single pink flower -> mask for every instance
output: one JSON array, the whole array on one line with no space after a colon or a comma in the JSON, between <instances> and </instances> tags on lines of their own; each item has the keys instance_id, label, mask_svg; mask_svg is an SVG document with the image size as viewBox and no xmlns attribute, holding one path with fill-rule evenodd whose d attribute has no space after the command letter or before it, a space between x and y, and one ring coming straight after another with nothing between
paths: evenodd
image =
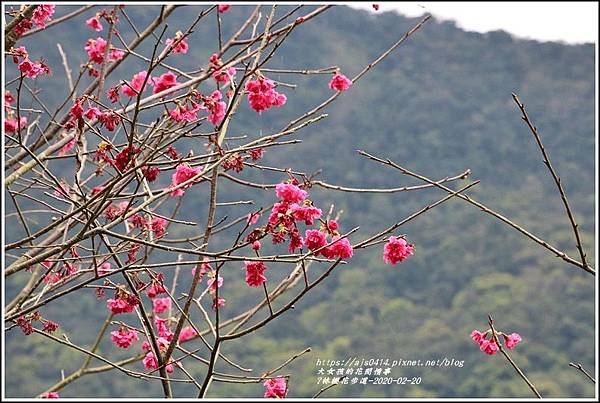
<instances>
[{"instance_id":1,"label":"single pink flower","mask_svg":"<svg viewBox=\"0 0 600 403\"><path fill-rule=\"evenodd\" d=\"M286 398L288 391L286 378L282 377L277 377L268 380L263 383L265 389L264 398Z\"/></svg>"},{"instance_id":2,"label":"single pink flower","mask_svg":"<svg viewBox=\"0 0 600 403\"><path fill-rule=\"evenodd\" d=\"M498 347L493 338L489 340L482 340L480 344L480 350L484 352L489 355L494 355L498 352Z\"/></svg>"},{"instance_id":3,"label":"single pink flower","mask_svg":"<svg viewBox=\"0 0 600 403\"><path fill-rule=\"evenodd\" d=\"M154 217L150 223L150 229L154 234L156 238L160 238L165 235L166 229L167 220L161 217Z\"/></svg>"},{"instance_id":4,"label":"single pink flower","mask_svg":"<svg viewBox=\"0 0 600 403\"><path fill-rule=\"evenodd\" d=\"M260 213L256 212L258 213L249 213L247 217L247 222L249 225L253 225L257 223L260 218Z\"/></svg>"},{"instance_id":5,"label":"single pink flower","mask_svg":"<svg viewBox=\"0 0 600 403\"><path fill-rule=\"evenodd\" d=\"M204 168L200 166L194 168L184 163L177 166L176 171L172 176L172 182L171 186L174 187L179 185L193 178L199 174ZM190 183L181 188L175 190L170 193L171 196L181 196L184 194L184 190L192 186L192 184L200 181L202 179L198 178L192 183Z\"/></svg>"},{"instance_id":6,"label":"single pink flower","mask_svg":"<svg viewBox=\"0 0 600 403\"><path fill-rule=\"evenodd\" d=\"M131 81L121 87L122 89L122 93L127 96L132 97L137 96L140 92L144 92L142 88L146 79L147 75L147 71L141 71L136 74L134 74Z\"/></svg>"},{"instance_id":7,"label":"single pink flower","mask_svg":"<svg viewBox=\"0 0 600 403\"><path fill-rule=\"evenodd\" d=\"M153 301L153 309L154 313L158 314L163 313L167 311L171 308L171 300L168 296L164 298L155 298Z\"/></svg>"},{"instance_id":8,"label":"single pink flower","mask_svg":"<svg viewBox=\"0 0 600 403\"><path fill-rule=\"evenodd\" d=\"M322 231L309 229L305 231L305 244L309 250L313 251L323 247L327 244L326 235Z\"/></svg>"},{"instance_id":9,"label":"single pink flower","mask_svg":"<svg viewBox=\"0 0 600 403\"><path fill-rule=\"evenodd\" d=\"M196 331L191 327L187 326L183 328L182 329L179 336L179 342L181 343L189 340L193 338L197 335Z\"/></svg>"},{"instance_id":10,"label":"single pink flower","mask_svg":"<svg viewBox=\"0 0 600 403\"><path fill-rule=\"evenodd\" d=\"M146 355L143 360L143 363L146 369L158 369L158 362L152 351L149 351ZM174 370L174 368L172 364L168 364L164 367L168 373L172 373Z\"/></svg>"},{"instance_id":11,"label":"single pink flower","mask_svg":"<svg viewBox=\"0 0 600 403\"><path fill-rule=\"evenodd\" d=\"M99 121L101 125L105 127L108 131L114 131L116 127L121 121L121 119L119 115L113 111L109 111L101 114L98 118Z\"/></svg>"},{"instance_id":12,"label":"single pink flower","mask_svg":"<svg viewBox=\"0 0 600 403\"><path fill-rule=\"evenodd\" d=\"M151 77L151 84L153 87L153 94L156 94L173 87L179 84L177 81L177 76L172 72L167 72L158 77Z\"/></svg>"},{"instance_id":13,"label":"single pink flower","mask_svg":"<svg viewBox=\"0 0 600 403\"><path fill-rule=\"evenodd\" d=\"M473 330L471 333L471 339L476 343L480 344L485 338L486 333L483 333L477 330Z\"/></svg>"},{"instance_id":14,"label":"single pink flower","mask_svg":"<svg viewBox=\"0 0 600 403\"><path fill-rule=\"evenodd\" d=\"M184 37L171 51L175 54L180 53L185 54L188 52L189 46L185 38ZM165 42L168 48L171 46L183 36L183 34L180 30L176 34L175 38L168 38Z\"/></svg>"},{"instance_id":15,"label":"single pink flower","mask_svg":"<svg viewBox=\"0 0 600 403\"><path fill-rule=\"evenodd\" d=\"M224 280L219 274L218 279L218 281L215 281L215 278L213 273L213 276L207 280L207 286L209 290L210 293L215 293L217 288L221 288L223 284Z\"/></svg>"},{"instance_id":16,"label":"single pink flower","mask_svg":"<svg viewBox=\"0 0 600 403\"><path fill-rule=\"evenodd\" d=\"M97 15L86 20L86 25L92 29L93 29L98 32L102 31L103 27L100 20Z\"/></svg>"},{"instance_id":17,"label":"single pink flower","mask_svg":"<svg viewBox=\"0 0 600 403\"><path fill-rule=\"evenodd\" d=\"M111 332L111 338L117 347L122 348L129 348L133 342L139 340L138 334L135 330L122 328Z\"/></svg>"},{"instance_id":18,"label":"single pink flower","mask_svg":"<svg viewBox=\"0 0 600 403\"><path fill-rule=\"evenodd\" d=\"M103 275L108 273L112 271L112 266L110 262L103 262L98 268L98 273L99 275Z\"/></svg>"},{"instance_id":19,"label":"single pink flower","mask_svg":"<svg viewBox=\"0 0 600 403\"><path fill-rule=\"evenodd\" d=\"M333 90L342 91L349 89L353 82L344 75L339 73L335 73L335 74L329 83L329 88Z\"/></svg>"},{"instance_id":20,"label":"single pink flower","mask_svg":"<svg viewBox=\"0 0 600 403\"><path fill-rule=\"evenodd\" d=\"M280 183L276 185L276 194L278 198L288 203L298 203L304 200L308 197L308 193L297 186L293 184L287 183Z\"/></svg>"},{"instance_id":21,"label":"single pink flower","mask_svg":"<svg viewBox=\"0 0 600 403\"><path fill-rule=\"evenodd\" d=\"M246 282L248 286L253 287L258 287L267 281L266 276L265 278L264 273L267 269L266 265L262 262L258 261L245 261L246 277Z\"/></svg>"},{"instance_id":22,"label":"single pink flower","mask_svg":"<svg viewBox=\"0 0 600 403\"><path fill-rule=\"evenodd\" d=\"M332 242L336 242L329 247L330 251L334 258L338 258L345 259L353 257L353 249L348 239L346 238L341 239L337 236L332 238Z\"/></svg>"},{"instance_id":23,"label":"single pink flower","mask_svg":"<svg viewBox=\"0 0 600 403\"><path fill-rule=\"evenodd\" d=\"M94 39L88 39L84 48L86 51L90 60L91 61L96 64L102 64L104 60L104 54L107 44L106 40L101 37ZM122 59L124 56L124 52L118 49L113 48L109 50L108 59L110 61L114 61Z\"/></svg>"},{"instance_id":24,"label":"single pink flower","mask_svg":"<svg viewBox=\"0 0 600 403\"><path fill-rule=\"evenodd\" d=\"M518 333L513 333L509 335L504 335L504 342L505 346L509 349L513 349L520 342L522 338L521 337Z\"/></svg>"},{"instance_id":25,"label":"single pink flower","mask_svg":"<svg viewBox=\"0 0 600 403\"><path fill-rule=\"evenodd\" d=\"M393 265L403 261L414 253L414 249L413 245L408 244L405 239L391 236L388 241L384 247L383 258L384 262Z\"/></svg>"},{"instance_id":26,"label":"single pink flower","mask_svg":"<svg viewBox=\"0 0 600 403\"><path fill-rule=\"evenodd\" d=\"M43 394L42 393L41 398L50 399L55 399L60 398L59 393L57 392L47 392Z\"/></svg>"},{"instance_id":27,"label":"single pink flower","mask_svg":"<svg viewBox=\"0 0 600 403\"><path fill-rule=\"evenodd\" d=\"M97 107L91 106L84 112L83 116L90 120L93 120L99 117L101 114L100 110Z\"/></svg>"},{"instance_id":28,"label":"single pink flower","mask_svg":"<svg viewBox=\"0 0 600 403\"><path fill-rule=\"evenodd\" d=\"M231 4L219 4L218 7L218 11L219 13L223 13L227 11L231 8Z\"/></svg>"},{"instance_id":29,"label":"single pink flower","mask_svg":"<svg viewBox=\"0 0 600 403\"><path fill-rule=\"evenodd\" d=\"M293 217L298 221L304 221L306 225L313 225L315 220L321 218L322 214L321 210L311 205L305 205L291 204L292 213Z\"/></svg>"},{"instance_id":30,"label":"single pink flower","mask_svg":"<svg viewBox=\"0 0 600 403\"><path fill-rule=\"evenodd\" d=\"M167 323L168 319L164 319L157 316L155 316L155 324L157 328L157 332L160 337L163 338L168 341L171 341L174 335L167 325Z\"/></svg>"},{"instance_id":31,"label":"single pink flower","mask_svg":"<svg viewBox=\"0 0 600 403\"><path fill-rule=\"evenodd\" d=\"M156 297L157 295L161 294L166 293L166 290L162 284L158 282L153 282L152 284L146 291L147 296L152 299Z\"/></svg>"},{"instance_id":32,"label":"single pink flower","mask_svg":"<svg viewBox=\"0 0 600 403\"><path fill-rule=\"evenodd\" d=\"M212 308L215 310L224 306L225 306L226 300L223 298L219 296L217 300L217 298L213 298Z\"/></svg>"},{"instance_id":33,"label":"single pink flower","mask_svg":"<svg viewBox=\"0 0 600 403\"><path fill-rule=\"evenodd\" d=\"M218 82L223 84L227 84L229 81L235 77L237 71L236 70L233 66L226 69L218 69L218 68L212 73L212 77Z\"/></svg>"},{"instance_id":34,"label":"single pink flower","mask_svg":"<svg viewBox=\"0 0 600 403\"><path fill-rule=\"evenodd\" d=\"M260 241L257 240L252 243L252 249L256 251L260 250L261 249L261 245Z\"/></svg>"}]
</instances>

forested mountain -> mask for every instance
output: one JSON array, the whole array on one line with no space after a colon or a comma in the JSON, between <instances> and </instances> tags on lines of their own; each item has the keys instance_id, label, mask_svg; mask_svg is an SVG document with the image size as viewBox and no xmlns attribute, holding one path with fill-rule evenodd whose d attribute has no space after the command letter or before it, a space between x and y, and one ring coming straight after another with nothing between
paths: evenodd
<instances>
[{"instance_id":1,"label":"forested mountain","mask_svg":"<svg viewBox=\"0 0 600 403\"><path fill-rule=\"evenodd\" d=\"M307 397L319 392L316 359L344 360L350 357L428 360L446 358L465 361L463 367L406 367L392 369L393 376L422 377L420 385L341 385L328 390L323 397L531 397L530 390L501 355L487 356L468 338L472 329L487 329L487 313L491 313L501 329L522 334L523 342L510 354L545 397L593 397L594 385L568 364L577 361L592 372L595 367L595 277L571 266L512 229L461 200L450 200L399 229L416 247L415 255L398 266L385 265L379 247L359 252L284 316L249 337L223 346L223 353L260 375L308 346L313 348L283 371L291 376L289 397ZM469 194L570 254L578 257L571 228L556 188L510 94L516 92L537 126L553 164L560 175L580 227L591 264L595 264L595 52L593 44L572 45L516 39L501 30L484 34L463 31L451 23L432 20L324 111L330 116L290 137L303 141L293 146L268 149L261 163L311 173L321 169L320 179L343 186L377 188L421 184L413 179L358 155L355 150L365 150L432 178L452 177L470 168L470 179L482 180ZM391 12L374 14L338 5L293 32L267 68L309 69L338 65L348 77L355 75L419 21ZM26 337L17 329L6 332L6 395L16 397L34 396L60 379L59 367L67 374L80 367L84 355L35 335ZM445 196L439 189L389 194L355 194L314 188L310 195L323 206L335 205L344 231L359 226L354 242ZM39 79L40 97L52 106L63 100L68 91L55 42L61 43L74 69L87 58L83 48L87 37L97 37L83 22L93 11L20 42L32 54L46 56L55 76ZM287 106L258 115L244 104L230 131L251 137L280 130L287 122L331 96L328 75L295 76L264 73L298 87L281 89L288 97ZM92 290L82 290L43 309L74 342L91 345L107 312ZM133 379L116 370L82 378L60 391L62 397L161 397L160 383ZM187 72L204 65L216 48L215 23L201 23L190 39L190 53L169 60ZM225 273L227 305L222 311L227 318L245 310L263 294L248 292L240 269L229 264ZM254 200L254 206L221 211L236 217L273 201L273 190L250 192L224 180L219 201ZM207 186L189 189L178 217L205 223ZM213 384L209 397L262 397L262 385ZM180 7L169 19L168 35L189 25L202 6ZM235 6L223 16L224 37L233 32L252 10L251 6ZM285 180L284 174L246 169L238 177L264 184ZM135 24L143 27L158 13L155 6L126 6ZM112 78L128 78L145 67L145 62L127 63ZM177 144L179 152L204 152L203 139ZM7 300L16 284L24 284L30 274L24 271L6 281ZM6 217L6 236L9 243L23 236L9 224L18 218ZM112 357L127 357L107 339L100 350ZM175 384L177 396L195 396L192 386ZM198 228L168 233L173 238L197 234ZM190 373L201 376L205 366L189 364ZM226 234L217 237L214 244L229 244ZM7 60L7 81L14 77L14 69ZM292 6L280 6L276 15L284 15ZM274 266L272 282L282 277ZM5 213L15 211L8 198ZM218 370L236 370L220 362ZM138 51L150 54L151 43ZM188 273L179 281L191 281ZM161 179L167 186L170 174ZM313 275L324 268L315 266Z\"/></svg>"}]
</instances>

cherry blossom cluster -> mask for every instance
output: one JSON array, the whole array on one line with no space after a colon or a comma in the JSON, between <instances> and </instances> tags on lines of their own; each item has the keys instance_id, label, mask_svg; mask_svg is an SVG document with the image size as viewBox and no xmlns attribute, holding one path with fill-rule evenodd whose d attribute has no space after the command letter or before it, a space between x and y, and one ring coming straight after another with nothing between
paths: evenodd
<instances>
[{"instance_id":1,"label":"cherry blossom cluster","mask_svg":"<svg viewBox=\"0 0 600 403\"><path fill-rule=\"evenodd\" d=\"M32 15L30 19L28 18L23 18L12 31L17 34L17 38L21 36L32 28L34 24L38 27L42 29L46 27L46 23L50 20L53 15L55 11L56 6L51 4L47 4L43 5L40 5L35 8Z\"/></svg>"},{"instance_id":2,"label":"cherry blossom cluster","mask_svg":"<svg viewBox=\"0 0 600 403\"><path fill-rule=\"evenodd\" d=\"M274 106L279 107L283 105L287 102L287 97L283 94L276 91L274 82L264 77L260 76L257 80L251 80L246 83L245 88L248 93L248 100L252 109L260 113L263 111L267 110Z\"/></svg>"},{"instance_id":3,"label":"cherry blossom cluster","mask_svg":"<svg viewBox=\"0 0 600 403\"><path fill-rule=\"evenodd\" d=\"M212 54L209 60L210 65L214 70L212 76L216 82L223 84L227 84L233 79L236 74L236 70L234 67L222 68L223 63L217 54Z\"/></svg>"},{"instance_id":4,"label":"cherry blossom cluster","mask_svg":"<svg viewBox=\"0 0 600 403\"><path fill-rule=\"evenodd\" d=\"M43 318L39 312L36 311L30 314L21 316L16 320L17 327L18 325L26 336L34 333L33 322L37 321L41 323L43 327L43 331L50 333L54 332L59 328L58 324L50 320Z\"/></svg>"},{"instance_id":5,"label":"cherry blossom cluster","mask_svg":"<svg viewBox=\"0 0 600 403\"><path fill-rule=\"evenodd\" d=\"M5 132L10 133L14 133L19 131L23 129L27 126L28 122L27 117L21 115L18 119L16 113L11 107L12 103L15 102L15 98L9 91L5 91L4 99L5 101L5 111L6 113L4 121L4 128Z\"/></svg>"},{"instance_id":6,"label":"cherry blossom cluster","mask_svg":"<svg viewBox=\"0 0 600 403\"><path fill-rule=\"evenodd\" d=\"M27 50L24 46L20 46L16 48L11 48L9 52L12 56L13 62L18 65L18 68L22 75L29 78L34 79L43 74L51 75L52 71L48 65L42 60L36 61L32 61Z\"/></svg>"},{"instance_id":7,"label":"cherry blossom cluster","mask_svg":"<svg viewBox=\"0 0 600 403\"><path fill-rule=\"evenodd\" d=\"M489 355L495 355L499 349L499 347L496 342L492 334L492 330L490 328L485 332L481 332L477 330L473 330L471 334L471 339L480 346L480 350L485 353ZM501 332L496 331L496 335L499 339L501 336L504 342L504 346L509 349L513 349L521 340L521 336L517 333L506 334Z\"/></svg>"},{"instance_id":8,"label":"cherry blossom cluster","mask_svg":"<svg viewBox=\"0 0 600 403\"><path fill-rule=\"evenodd\" d=\"M256 228L248 235L246 239L257 254L261 247L260 239L270 234L273 244L279 244L289 240L288 251L293 254L297 249L306 247L317 256L321 255L328 259L347 259L353 257L353 249L348 239L341 236L338 230L338 223L334 220L322 221L322 210L316 207L308 197L308 192L300 188L296 179L291 179L287 182L276 184L275 194L279 200L272 208L266 225ZM268 268L262 261L245 261L246 277L246 284L251 287L257 287L266 282L265 272ZM297 225L303 223L307 226L313 226L317 221L321 224L319 229L307 228L303 237ZM249 214L248 219L248 224L255 224L259 218L259 214ZM327 240L330 235L332 240Z\"/></svg>"},{"instance_id":9,"label":"cherry blossom cluster","mask_svg":"<svg viewBox=\"0 0 600 403\"><path fill-rule=\"evenodd\" d=\"M400 237L390 236L390 237L384 247L383 258L384 262L388 264L395 265L403 261L414 253L414 245L408 244L405 239Z\"/></svg>"},{"instance_id":10,"label":"cherry blossom cluster","mask_svg":"<svg viewBox=\"0 0 600 403\"><path fill-rule=\"evenodd\" d=\"M282 399L286 397L288 392L287 378L279 376L275 378L269 379L263 383L265 389L264 398L273 398Z\"/></svg>"}]
</instances>

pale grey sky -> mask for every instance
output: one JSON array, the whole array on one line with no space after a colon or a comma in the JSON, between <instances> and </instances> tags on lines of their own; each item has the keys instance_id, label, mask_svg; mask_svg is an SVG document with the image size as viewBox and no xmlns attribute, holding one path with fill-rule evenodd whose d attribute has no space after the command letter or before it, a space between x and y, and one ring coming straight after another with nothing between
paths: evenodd
<instances>
[{"instance_id":1,"label":"pale grey sky","mask_svg":"<svg viewBox=\"0 0 600 403\"><path fill-rule=\"evenodd\" d=\"M379 2L379 13L394 10L409 16L418 16L428 12L441 20L455 20L458 26L469 31L486 32L499 29L504 30L518 37L548 41L563 41L569 43L597 42L598 32L598 2L442 2L419 1L415 2ZM347 3L352 7L366 9L375 12L372 7L373 2Z\"/></svg>"}]
</instances>

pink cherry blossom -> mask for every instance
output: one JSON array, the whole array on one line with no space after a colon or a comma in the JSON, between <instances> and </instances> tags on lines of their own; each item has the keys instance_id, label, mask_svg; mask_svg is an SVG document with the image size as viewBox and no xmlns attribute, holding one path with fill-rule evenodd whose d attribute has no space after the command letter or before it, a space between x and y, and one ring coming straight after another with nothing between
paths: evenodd
<instances>
[{"instance_id":1,"label":"pink cherry blossom","mask_svg":"<svg viewBox=\"0 0 600 403\"><path fill-rule=\"evenodd\" d=\"M219 296L217 300L217 298L213 298L212 308L215 310L224 306L225 306L226 301L225 298L223 298Z\"/></svg>"},{"instance_id":2,"label":"pink cherry blossom","mask_svg":"<svg viewBox=\"0 0 600 403\"><path fill-rule=\"evenodd\" d=\"M16 118L11 118L5 119L4 126L4 130L8 133L13 133L19 131L27 126L27 117L22 116L20 119L20 123L18 123Z\"/></svg>"},{"instance_id":3,"label":"pink cherry blossom","mask_svg":"<svg viewBox=\"0 0 600 403\"><path fill-rule=\"evenodd\" d=\"M309 229L305 231L305 244L309 250L313 251L323 247L327 244L326 235L322 231Z\"/></svg>"},{"instance_id":4,"label":"pink cherry blossom","mask_svg":"<svg viewBox=\"0 0 600 403\"><path fill-rule=\"evenodd\" d=\"M479 344L485 339L485 337L486 333L483 333L477 330L473 330L471 333L471 339L475 342Z\"/></svg>"},{"instance_id":5,"label":"pink cherry blossom","mask_svg":"<svg viewBox=\"0 0 600 403\"><path fill-rule=\"evenodd\" d=\"M37 26L41 28L45 28L45 23L50 20L55 11L55 5L47 4L49 5L40 5L36 7L34 11L31 19Z\"/></svg>"},{"instance_id":6,"label":"pink cherry blossom","mask_svg":"<svg viewBox=\"0 0 600 403\"><path fill-rule=\"evenodd\" d=\"M187 326L183 328L182 329L179 336L179 342L181 343L189 340L193 338L197 335L196 331L191 327Z\"/></svg>"},{"instance_id":7,"label":"pink cherry blossom","mask_svg":"<svg viewBox=\"0 0 600 403\"><path fill-rule=\"evenodd\" d=\"M209 290L210 293L215 293L217 288L221 288L223 284L224 280L219 274L218 279L218 281L215 281L215 278L213 273L213 276L207 280L207 286Z\"/></svg>"},{"instance_id":8,"label":"pink cherry blossom","mask_svg":"<svg viewBox=\"0 0 600 403\"><path fill-rule=\"evenodd\" d=\"M517 333L513 333L509 335L504 335L504 342L505 346L509 349L513 349L521 340L521 335Z\"/></svg>"},{"instance_id":9,"label":"pink cherry blossom","mask_svg":"<svg viewBox=\"0 0 600 403\"><path fill-rule=\"evenodd\" d=\"M147 75L147 71L141 71L135 74L134 74L131 81L121 87L122 89L122 93L127 96L132 97L137 96L141 92L143 92L142 88L146 79Z\"/></svg>"},{"instance_id":10,"label":"pink cherry blossom","mask_svg":"<svg viewBox=\"0 0 600 403\"><path fill-rule=\"evenodd\" d=\"M165 235L167 220L161 217L154 217L150 223L150 229L154 234L156 238L160 238Z\"/></svg>"},{"instance_id":11,"label":"pink cherry blossom","mask_svg":"<svg viewBox=\"0 0 600 403\"><path fill-rule=\"evenodd\" d=\"M177 166L176 171L172 176L172 182L171 186L174 187L179 185L191 179L199 174L204 168L200 166L194 168L184 163ZM193 183L197 183L202 179L198 178L194 182L184 186L184 187L174 190L169 194L172 196L181 196L184 194L184 190L192 186Z\"/></svg>"},{"instance_id":12,"label":"pink cherry blossom","mask_svg":"<svg viewBox=\"0 0 600 403\"><path fill-rule=\"evenodd\" d=\"M120 123L121 119L119 115L113 111L109 111L101 114L98 118L98 119L102 126L103 126L109 131L114 131L117 125Z\"/></svg>"},{"instance_id":13,"label":"pink cherry blossom","mask_svg":"<svg viewBox=\"0 0 600 403\"><path fill-rule=\"evenodd\" d=\"M107 306L113 314L128 313L132 312L139 303L140 302L135 295L130 295L126 297L115 297L117 298L107 300Z\"/></svg>"},{"instance_id":14,"label":"pink cherry blossom","mask_svg":"<svg viewBox=\"0 0 600 403\"><path fill-rule=\"evenodd\" d=\"M335 73L335 74L329 83L329 88L333 90L342 91L349 89L353 82L344 75L339 73Z\"/></svg>"},{"instance_id":15,"label":"pink cherry blossom","mask_svg":"<svg viewBox=\"0 0 600 403\"><path fill-rule=\"evenodd\" d=\"M18 65L19 69L26 77L34 79L40 75L49 73L49 69L44 64L37 62L33 62L27 58Z\"/></svg>"},{"instance_id":16,"label":"pink cherry blossom","mask_svg":"<svg viewBox=\"0 0 600 403\"><path fill-rule=\"evenodd\" d=\"M148 297L152 299L156 297L157 295L161 294L166 293L166 290L163 285L159 282L153 282L150 287L147 288L146 293Z\"/></svg>"},{"instance_id":17,"label":"pink cherry blossom","mask_svg":"<svg viewBox=\"0 0 600 403\"><path fill-rule=\"evenodd\" d=\"M384 262L393 265L403 261L414 253L414 247L407 243L405 239L391 236L388 241L384 247L383 258Z\"/></svg>"},{"instance_id":18,"label":"pink cherry blossom","mask_svg":"<svg viewBox=\"0 0 600 403\"><path fill-rule=\"evenodd\" d=\"M249 225L253 225L257 223L260 218L260 213L256 212L258 213L249 213L247 217L247 222Z\"/></svg>"},{"instance_id":19,"label":"pink cherry blossom","mask_svg":"<svg viewBox=\"0 0 600 403\"><path fill-rule=\"evenodd\" d=\"M107 44L106 40L101 37L94 39L88 39L84 48L86 51L90 60L91 61L96 64L102 64L104 60L104 54ZM124 52L118 49L111 48L109 51L108 58L109 61L116 61L122 59L124 56Z\"/></svg>"},{"instance_id":20,"label":"pink cherry blossom","mask_svg":"<svg viewBox=\"0 0 600 403\"><path fill-rule=\"evenodd\" d=\"M143 363L146 369L158 369L158 362L152 351L148 351L146 355L143 360ZM174 370L174 368L172 364L166 364L165 369L168 373L172 373Z\"/></svg>"},{"instance_id":21,"label":"pink cherry blossom","mask_svg":"<svg viewBox=\"0 0 600 403\"><path fill-rule=\"evenodd\" d=\"M265 278L264 273L267 269L266 265L262 262L258 261L245 261L246 277L246 282L248 286L253 287L258 287L267 281L266 276Z\"/></svg>"},{"instance_id":22,"label":"pink cherry blossom","mask_svg":"<svg viewBox=\"0 0 600 403\"><path fill-rule=\"evenodd\" d=\"M229 4L219 4L218 7L218 11L219 13L223 13L227 11L231 8L231 5Z\"/></svg>"},{"instance_id":23,"label":"pink cherry blossom","mask_svg":"<svg viewBox=\"0 0 600 403\"><path fill-rule=\"evenodd\" d=\"M481 341L480 346L480 350L484 352L489 355L494 355L498 352L498 347L494 339L486 340L485 339Z\"/></svg>"},{"instance_id":24,"label":"pink cherry blossom","mask_svg":"<svg viewBox=\"0 0 600 403\"><path fill-rule=\"evenodd\" d=\"M84 112L83 116L88 119L91 120L98 118L101 114L100 110L97 107L91 106Z\"/></svg>"},{"instance_id":25,"label":"pink cherry blossom","mask_svg":"<svg viewBox=\"0 0 600 403\"><path fill-rule=\"evenodd\" d=\"M278 198L288 203L298 203L303 201L308 197L308 193L297 186L293 184L289 183L280 183L276 185L276 194Z\"/></svg>"},{"instance_id":26,"label":"pink cherry blossom","mask_svg":"<svg viewBox=\"0 0 600 403\"><path fill-rule=\"evenodd\" d=\"M343 259L351 258L353 255L353 249L348 239L347 238L339 239L341 237L337 236L332 238L332 242L335 242L330 247L331 252L335 257Z\"/></svg>"},{"instance_id":27,"label":"pink cherry blossom","mask_svg":"<svg viewBox=\"0 0 600 403\"><path fill-rule=\"evenodd\" d=\"M97 15L86 20L86 25L92 29L93 29L98 32L102 31L103 27L100 20Z\"/></svg>"},{"instance_id":28,"label":"pink cherry blossom","mask_svg":"<svg viewBox=\"0 0 600 403\"><path fill-rule=\"evenodd\" d=\"M189 46L185 38L181 40L175 46L171 51L175 54L180 53L185 54L188 52ZM183 33L180 31L178 31L175 38L168 38L165 42L168 48L171 46L183 36Z\"/></svg>"},{"instance_id":29,"label":"pink cherry blossom","mask_svg":"<svg viewBox=\"0 0 600 403\"><path fill-rule=\"evenodd\" d=\"M264 398L279 398L281 399L286 397L288 392L287 383L286 378L282 377L277 377L268 380L263 383L265 389Z\"/></svg>"},{"instance_id":30,"label":"pink cherry blossom","mask_svg":"<svg viewBox=\"0 0 600 403\"><path fill-rule=\"evenodd\" d=\"M209 261L209 257L204 257L202 262L199 266L200 270L199 275L199 281L201 281L204 275L209 272L211 268L208 262ZM196 267L195 266L192 270L192 276L195 276L196 271Z\"/></svg>"},{"instance_id":31,"label":"pink cherry blossom","mask_svg":"<svg viewBox=\"0 0 600 403\"><path fill-rule=\"evenodd\" d=\"M168 328L167 323L168 319L164 319L157 316L154 318L157 329L158 335L168 341L171 341L174 335L172 331Z\"/></svg>"},{"instance_id":32,"label":"pink cherry blossom","mask_svg":"<svg viewBox=\"0 0 600 403\"><path fill-rule=\"evenodd\" d=\"M310 205L304 205L304 206L296 204L292 204L291 206L293 217L298 221L304 221L306 225L312 225L315 220L319 219L322 215L322 210Z\"/></svg>"},{"instance_id":33,"label":"pink cherry blossom","mask_svg":"<svg viewBox=\"0 0 600 403\"><path fill-rule=\"evenodd\" d=\"M251 247L252 247L253 250L257 251L261 249L261 245L260 241L257 240L253 242Z\"/></svg>"},{"instance_id":34,"label":"pink cherry blossom","mask_svg":"<svg viewBox=\"0 0 600 403\"><path fill-rule=\"evenodd\" d=\"M274 106L279 107L283 105L287 102L287 97L283 94L277 92L274 88L274 83L272 80L266 79L262 77L256 80L247 82L245 88L248 93L248 100L252 108L259 113L268 109Z\"/></svg>"},{"instance_id":35,"label":"pink cherry blossom","mask_svg":"<svg viewBox=\"0 0 600 403\"><path fill-rule=\"evenodd\" d=\"M48 399L55 399L60 398L60 396L58 392L47 392L43 394L42 393L41 398Z\"/></svg>"},{"instance_id":36,"label":"pink cherry blossom","mask_svg":"<svg viewBox=\"0 0 600 403\"><path fill-rule=\"evenodd\" d=\"M153 309L154 313L158 314L163 313L167 311L171 308L171 300L168 296L164 298L155 298L153 301Z\"/></svg>"},{"instance_id":37,"label":"pink cherry blossom","mask_svg":"<svg viewBox=\"0 0 600 403\"><path fill-rule=\"evenodd\" d=\"M153 87L153 95L163 91L173 87L179 84L177 81L177 77L175 73L171 72L168 72L163 74L158 77L151 77L151 84Z\"/></svg>"},{"instance_id":38,"label":"pink cherry blossom","mask_svg":"<svg viewBox=\"0 0 600 403\"><path fill-rule=\"evenodd\" d=\"M207 116L207 120L214 125L218 125L224 119L226 111L226 103L219 100L223 99L221 94L218 90L214 90L209 97L204 96L202 99L203 101L203 108L210 112L209 116Z\"/></svg>"},{"instance_id":39,"label":"pink cherry blossom","mask_svg":"<svg viewBox=\"0 0 600 403\"><path fill-rule=\"evenodd\" d=\"M139 340L138 334L135 330L122 328L111 332L111 338L117 347L122 348L129 348L133 342Z\"/></svg>"},{"instance_id":40,"label":"pink cherry blossom","mask_svg":"<svg viewBox=\"0 0 600 403\"><path fill-rule=\"evenodd\" d=\"M69 136L71 137L69 141L60 149L58 155L60 156L64 155L70 151L74 148L77 142L74 136Z\"/></svg>"}]
</instances>

